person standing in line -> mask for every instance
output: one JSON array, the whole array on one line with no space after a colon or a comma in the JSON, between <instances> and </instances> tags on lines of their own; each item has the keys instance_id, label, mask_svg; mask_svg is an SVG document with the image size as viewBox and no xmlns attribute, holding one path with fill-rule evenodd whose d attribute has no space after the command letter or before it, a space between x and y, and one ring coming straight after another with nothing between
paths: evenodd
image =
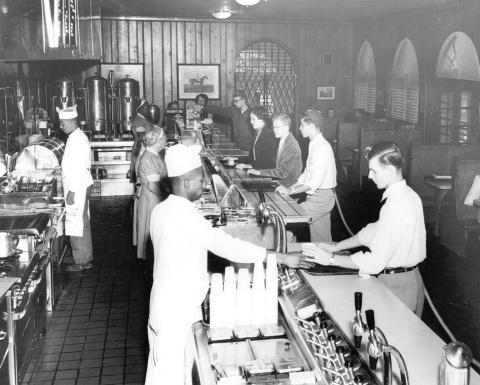
<instances>
[{"instance_id":1,"label":"person standing in line","mask_svg":"<svg viewBox=\"0 0 480 385\"><path fill-rule=\"evenodd\" d=\"M360 273L375 275L400 299L414 312L421 318L424 302L424 285L418 266L426 257L426 233L422 202L418 194L409 187L403 177L402 172L405 161L397 145L392 142L381 142L366 150L366 154L369 164L369 172L368 176L376 185L378 189L385 189L382 198L385 202L381 209L378 221L367 225L355 235L338 243L331 243L305 244L302 248L304 254L312 257L311 261L324 265L335 265L348 268L360 269ZM369 252L357 252L350 256L336 255L338 251L355 248L361 246L369 247Z\"/></svg>"},{"instance_id":2,"label":"person standing in line","mask_svg":"<svg viewBox=\"0 0 480 385\"><path fill-rule=\"evenodd\" d=\"M262 107L254 107L251 111L250 116L251 124L255 131L255 136L251 146L249 155L246 161L249 163L241 163L237 165L237 169L247 169L252 168L263 169L267 169L275 167L275 154L278 142L272 129L271 120L267 111Z\"/></svg>"},{"instance_id":3,"label":"person standing in line","mask_svg":"<svg viewBox=\"0 0 480 385\"><path fill-rule=\"evenodd\" d=\"M286 114L281 114L273 117L273 129L275 136L279 141L276 158L275 168L258 169L253 168L246 171L250 175L273 178L278 180L281 185L289 188L297 181L302 172L303 164L302 166L301 150L297 141L290 131L291 121L290 117Z\"/></svg>"},{"instance_id":4,"label":"person standing in line","mask_svg":"<svg viewBox=\"0 0 480 385\"><path fill-rule=\"evenodd\" d=\"M298 181L289 188L282 186L278 187L277 191L283 194L292 195L302 193L306 193L306 200L300 204L304 211L312 216L312 221L309 225L310 233L310 238L312 242L332 242L331 229L330 213L334 206L335 202L333 189L336 187L336 165L333 150L330 144L323 136L322 132L323 116L319 110L309 109L302 114L300 130L303 137L310 139L308 154L305 169L298 179Z\"/></svg>"},{"instance_id":5,"label":"person standing in line","mask_svg":"<svg viewBox=\"0 0 480 385\"><path fill-rule=\"evenodd\" d=\"M146 148L139 162L138 169L138 179L140 182L138 197L136 224L137 232L137 258L143 260L147 260L148 247L150 240L150 215L155 206L162 200L163 194L161 186L161 181L167 177L167 169L160 153L165 149L166 143L166 136L164 130L158 126L155 126L146 132L144 139Z\"/></svg>"},{"instance_id":6,"label":"person standing in line","mask_svg":"<svg viewBox=\"0 0 480 385\"><path fill-rule=\"evenodd\" d=\"M250 123L250 115L251 109L246 100L246 95L244 90L236 90L233 95L233 106L230 107L226 107L207 105L207 112L213 114L213 118L215 121L215 115L223 117L230 118L232 122L232 139L241 150L247 151L251 149L253 134L253 130Z\"/></svg>"},{"instance_id":7,"label":"person standing in line","mask_svg":"<svg viewBox=\"0 0 480 385\"><path fill-rule=\"evenodd\" d=\"M136 114L132 122L132 132L134 140L131 153L131 160L129 173L131 182L136 184L137 177L135 173L135 167L136 159L141 156L145 149L143 146L143 139L145 132L152 128L153 128L154 124L149 120L147 118L150 105L145 99L141 99L139 105L136 110Z\"/></svg>"},{"instance_id":8,"label":"person standing in line","mask_svg":"<svg viewBox=\"0 0 480 385\"><path fill-rule=\"evenodd\" d=\"M155 254L154 261L153 283L150 298L150 308L148 326L148 334L150 350L145 385L167 384L172 385L183 385L190 382L188 378L191 373L193 358L190 349L192 334L192 324L201 320L201 305L208 291L209 279L207 268L207 254L209 250L219 256L237 262L247 263L262 262L266 259L266 249L245 241L232 237L219 228L214 228L197 210L193 202L202 196L204 178L203 169L197 146L188 147L182 144L171 146L166 152L165 160L172 189L172 194L154 208L151 216L150 229ZM309 267L304 262L304 256L277 253L277 262L293 267Z\"/></svg>"},{"instance_id":9,"label":"person standing in line","mask_svg":"<svg viewBox=\"0 0 480 385\"><path fill-rule=\"evenodd\" d=\"M91 164L91 151L89 141L84 132L79 128L77 120L78 116L76 106L61 109L57 108L60 121L60 128L68 137L61 165L62 171L62 180L65 197L65 234L70 236L70 241L72 249L72 255L74 263L65 269L71 272L78 272L92 267L93 253L90 223L89 198L93 184L93 180L90 172Z\"/></svg>"}]
</instances>

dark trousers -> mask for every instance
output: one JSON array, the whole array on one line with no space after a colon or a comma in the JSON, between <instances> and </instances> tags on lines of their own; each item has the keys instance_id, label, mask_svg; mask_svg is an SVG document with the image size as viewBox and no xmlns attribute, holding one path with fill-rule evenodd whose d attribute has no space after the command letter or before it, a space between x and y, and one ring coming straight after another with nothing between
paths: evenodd
<instances>
[{"instance_id":1,"label":"dark trousers","mask_svg":"<svg viewBox=\"0 0 480 385\"><path fill-rule=\"evenodd\" d=\"M70 236L70 241L72 249L72 253L73 259L75 264L85 264L93 260L93 253L91 232L89 212L89 197L93 186L89 186L86 191L85 203L83 213L83 237L74 236Z\"/></svg>"}]
</instances>

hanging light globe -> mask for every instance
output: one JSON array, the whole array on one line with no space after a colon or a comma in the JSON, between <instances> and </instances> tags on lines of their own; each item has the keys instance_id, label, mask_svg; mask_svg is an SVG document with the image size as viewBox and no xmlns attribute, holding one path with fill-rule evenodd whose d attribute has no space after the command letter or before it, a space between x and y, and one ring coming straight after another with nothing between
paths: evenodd
<instances>
[{"instance_id":1,"label":"hanging light globe","mask_svg":"<svg viewBox=\"0 0 480 385\"><path fill-rule=\"evenodd\" d=\"M257 4L261 1L259 0L235 0L237 3L243 6L252 6Z\"/></svg>"},{"instance_id":2,"label":"hanging light globe","mask_svg":"<svg viewBox=\"0 0 480 385\"><path fill-rule=\"evenodd\" d=\"M214 18L223 20L224 19L228 19L232 14L229 10L223 9L219 10L217 10L212 12L211 14Z\"/></svg>"}]
</instances>

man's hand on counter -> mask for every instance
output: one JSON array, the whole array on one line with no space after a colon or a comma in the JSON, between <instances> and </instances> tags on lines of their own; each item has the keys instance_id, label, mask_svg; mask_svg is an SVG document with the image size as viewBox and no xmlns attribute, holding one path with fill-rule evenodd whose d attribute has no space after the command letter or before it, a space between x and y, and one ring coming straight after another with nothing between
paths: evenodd
<instances>
[{"instance_id":1,"label":"man's hand on counter","mask_svg":"<svg viewBox=\"0 0 480 385\"><path fill-rule=\"evenodd\" d=\"M73 205L75 202L75 192L71 191L68 191L66 199L66 203L69 205Z\"/></svg>"},{"instance_id":2,"label":"man's hand on counter","mask_svg":"<svg viewBox=\"0 0 480 385\"><path fill-rule=\"evenodd\" d=\"M298 253L285 254L281 253L276 253L277 257L277 263L286 265L291 268L303 268L307 269L311 267L312 266L312 262L307 261L307 257L305 255Z\"/></svg>"},{"instance_id":3,"label":"man's hand on counter","mask_svg":"<svg viewBox=\"0 0 480 385\"><path fill-rule=\"evenodd\" d=\"M327 265L331 264L330 259L332 256L332 252L321 248L325 244L317 245L309 243L311 244L306 244L302 245L302 251L304 255L308 256L308 261L317 263L323 265Z\"/></svg>"},{"instance_id":4,"label":"man's hand on counter","mask_svg":"<svg viewBox=\"0 0 480 385\"><path fill-rule=\"evenodd\" d=\"M275 190L276 192L281 194L288 195L289 193L289 189L282 185L278 186Z\"/></svg>"},{"instance_id":5,"label":"man's hand on counter","mask_svg":"<svg viewBox=\"0 0 480 385\"><path fill-rule=\"evenodd\" d=\"M247 171L247 175L253 175L260 176L260 171L252 168L253 169L248 169Z\"/></svg>"}]
</instances>

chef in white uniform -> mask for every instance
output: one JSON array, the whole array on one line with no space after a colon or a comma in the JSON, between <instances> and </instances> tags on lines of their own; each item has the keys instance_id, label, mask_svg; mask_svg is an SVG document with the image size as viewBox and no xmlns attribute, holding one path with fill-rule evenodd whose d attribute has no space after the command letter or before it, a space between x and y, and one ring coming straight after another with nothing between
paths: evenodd
<instances>
[{"instance_id":1,"label":"chef in white uniform","mask_svg":"<svg viewBox=\"0 0 480 385\"><path fill-rule=\"evenodd\" d=\"M219 228L214 228L196 209L192 202L200 198L202 193L203 171L201 160L196 148L179 144L169 148L166 153L165 161L173 193L165 200L157 205L151 213L150 229L154 250L153 284L150 299L150 308L148 330L150 349L146 379L146 385L166 384L171 385L183 385L191 380L192 357L189 353L189 338L192 334L192 324L201 319L200 306L207 293L209 285L209 278L207 270L207 251L209 250L221 257L237 262L246 263L263 262L266 257L266 249L228 235ZM277 253L277 261L292 267L307 266L303 256L294 256Z\"/></svg>"},{"instance_id":2,"label":"chef in white uniform","mask_svg":"<svg viewBox=\"0 0 480 385\"><path fill-rule=\"evenodd\" d=\"M60 127L64 133L68 135L64 154L62 160L62 178L65 197L66 212L65 221L65 234L70 236L70 241L72 248L72 253L74 264L67 267L66 271L80 271L91 268L93 257L89 207L89 197L93 184L93 180L90 171L91 164L89 140L83 131L79 128L77 120L78 114L75 106L62 109L57 108L60 121Z\"/></svg>"}]
</instances>

